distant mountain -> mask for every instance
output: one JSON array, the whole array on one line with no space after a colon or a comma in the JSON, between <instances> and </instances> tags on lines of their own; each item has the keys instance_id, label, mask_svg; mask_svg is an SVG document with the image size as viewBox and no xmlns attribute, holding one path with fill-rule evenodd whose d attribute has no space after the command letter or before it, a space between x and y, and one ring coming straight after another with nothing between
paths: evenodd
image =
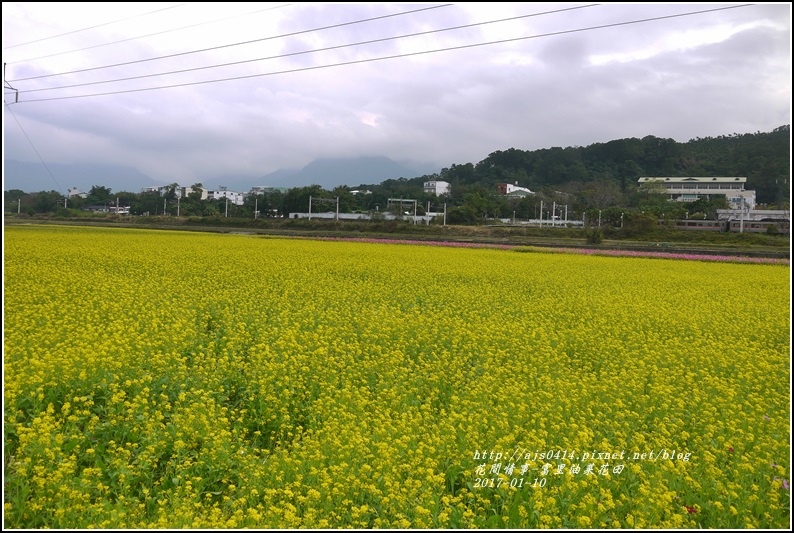
<instances>
[{"instance_id":1,"label":"distant mountain","mask_svg":"<svg viewBox=\"0 0 794 533\"><path fill-rule=\"evenodd\" d=\"M301 187L316 184L327 190L344 185L354 187L361 184L377 184L389 179L396 179L401 177L410 178L425 175L428 171L417 168L412 168L383 156L372 156L353 158L328 158L315 160L296 172L277 171L262 178L263 182L257 185L265 185L283 187Z\"/></svg>"},{"instance_id":2,"label":"distant mountain","mask_svg":"<svg viewBox=\"0 0 794 533\"><path fill-rule=\"evenodd\" d=\"M205 187L211 190L218 188L220 186L225 186L229 190L241 192L248 192L252 187L259 186L284 186L275 184L286 178L299 172L299 169L280 169L259 178L248 176L227 176L211 178L209 181L202 182Z\"/></svg>"},{"instance_id":3,"label":"distant mountain","mask_svg":"<svg viewBox=\"0 0 794 533\"><path fill-rule=\"evenodd\" d=\"M378 184L388 179L411 178L437 172L437 170L421 169L421 165L403 164L384 156L370 156L354 158L330 158L316 159L300 169L280 169L258 178L239 176L229 176L213 178L202 182L207 188L214 189L220 184L231 190L246 192L255 186L286 187L284 188L302 187L317 184L328 190L345 185L353 187L363 184Z\"/></svg>"},{"instance_id":4,"label":"distant mountain","mask_svg":"<svg viewBox=\"0 0 794 533\"><path fill-rule=\"evenodd\" d=\"M3 191L18 189L28 193L55 190L64 194L68 189L75 187L84 192L88 192L95 185L109 188L114 192L140 192L141 188L162 185L150 177L131 167L107 164L68 164L48 163L46 169L41 163L23 162L7 159L4 161L3 182Z\"/></svg>"},{"instance_id":5,"label":"distant mountain","mask_svg":"<svg viewBox=\"0 0 794 533\"><path fill-rule=\"evenodd\" d=\"M317 159L300 169L280 169L259 178L237 174L229 174L198 180L207 188L212 190L223 186L233 191L246 192L255 186L300 187L317 184L328 190L344 185L352 187L363 184L378 184L388 179L413 178L438 171L422 169L417 165L402 164L383 156ZM166 185L130 167L105 164L65 164L49 163L46 168L39 163L5 160L3 180L3 191L18 189L28 193L53 190L64 192L74 186L86 193L95 185L107 187L114 192L140 192L141 188ZM179 183L187 187L193 183Z\"/></svg>"}]
</instances>

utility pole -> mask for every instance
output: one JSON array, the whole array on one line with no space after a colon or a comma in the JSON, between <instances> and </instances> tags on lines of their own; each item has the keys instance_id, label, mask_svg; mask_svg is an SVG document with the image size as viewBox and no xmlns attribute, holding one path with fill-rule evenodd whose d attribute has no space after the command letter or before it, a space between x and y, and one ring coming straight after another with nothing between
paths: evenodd
<instances>
[{"instance_id":1,"label":"utility pole","mask_svg":"<svg viewBox=\"0 0 794 533\"><path fill-rule=\"evenodd\" d=\"M219 187L223 192L225 200L225 217L228 217L228 200L227 187L225 186L219 186Z\"/></svg>"},{"instance_id":2,"label":"utility pole","mask_svg":"<svg viewBox=\"0 0 794 533\"><path fill-rule=\"evenodd\" d=\"M322 203L335 203L335 220L338 221L339 219L339 198L338 196L333 199L325 198L319 198L315 200L310 195L309 212L309 216L311 216L311 204L316 201Z\"/></svg>"},{"instance_id":3,"label":"utility pole","mask_svg":"<svg viewBox=\"0 0 794 533\"><path fill-rule=\"evenodd\" d=\"M740 207L740 233L743 233L744 215L744 199L742 196L740 199L741 202Z\"/></svg>"},{"instance_id":4,"label":"utility pole","mask_svg":"<svg viewBox=\"0 0 794 533\"><path fill-rule=\"evenodd\" d=\"M778 195L777 210L783 210L783 192L787 185L787 178L776 178L776 183L778 190Z\"/></svg>"},{"instance_id":5,"label":"utility pole","mask_svg":"<svg viewBox=\"0 0 794 533\"><path fill-rule=\"evenodd\" d=\"M5 74L6 70L6 63L3 64L4 73L3 77L4 81L5 88L6 88L15 92L15 99L14 103L18 103L18 90L14 88L6 81L5 82L6 76Z\"/></svg>"}]
</instances>

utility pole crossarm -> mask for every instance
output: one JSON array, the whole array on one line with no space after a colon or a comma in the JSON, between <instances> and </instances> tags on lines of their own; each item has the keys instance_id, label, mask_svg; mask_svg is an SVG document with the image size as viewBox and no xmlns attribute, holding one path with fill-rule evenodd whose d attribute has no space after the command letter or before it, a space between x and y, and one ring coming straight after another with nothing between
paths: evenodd
<instances>
[{"instance_id":1,"label":"utility pole crossarm","mask_svg":"<svg viewBox=\"0 0 794 533\"><path fill-rule=\"evenodd\" d=\"M19 91L11 86L6 80L6 63L4 63L4 76L3 74L4 82L4 88L14 91L15 95L15 99L14 103L18 103L18 93Z\"/></svg>"},{"instance_id":2,"label":"utility pole crossarm","mask_svg":"<svg viewBox=\"0 0 794 533\"><path fill-rule=\"evenodd\" d=\"M312 203L332 203L336 204L336 212L335 219L338 220L339 212L339 198L338 196L332 199L328 198L315 198L311 196L309 198L309 218L311 218L311 209Z\"/></svg>"}]
</instances>

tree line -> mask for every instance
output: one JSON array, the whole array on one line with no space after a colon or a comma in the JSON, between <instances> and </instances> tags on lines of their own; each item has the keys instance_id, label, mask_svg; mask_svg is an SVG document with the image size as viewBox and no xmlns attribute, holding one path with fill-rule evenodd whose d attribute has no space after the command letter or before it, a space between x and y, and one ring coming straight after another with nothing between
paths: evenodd
<instances>
[{"instance_id":1,"label":"tree line","mask_svg":"<svg viewBox=\"0 0 794 533\"><path fill-rule=\"evenodd\" d=\"M67 214L91 205L126 206L133 215L159 215L255 217L286 217L291 213L308 211L310 197L335 200L311 206L314 212L335 210L337 198L339 212L382 213L388 209L390 197L416 200L417 214L446 209L448 224L475 224L495 218L531 219L555 215L563 217L563 206L570 220L597 216L607 223L623 223L627 213L633 218L714 218L716 209L727 207L725 198L721 196L689 203L668 202L663 190L650 186L639 187L638 179L645 176L696 177L742 176L747 178L746 188L756 191L757 202L768 207L788 208L790 180L790 125L785 125L765 134L761 132L694 139L684 143L652 136L623 139L581 147L555 147L530 151L512 148L494 152L478 163L454 164L438 173L410 178L391 179L375 184L345 185L327 191L318 185L248 195L241 207L225 200L201 200L200 182L189 188L186 196L177 199L175 182L163 196L158 192L115 192L101 185L93 186L85 199L76 196L66 199L57 190L31 193L15 190L5 192L5 211L11 212ZM497 192L498 183L511 183L532 190L535 194L520 198L505 197ZM423 192L423 184L428 181L445 181L451 184L449 195L440 197ZM560 206L560 211L552 213L553 206Z\"/></svg>"}]
</instances>

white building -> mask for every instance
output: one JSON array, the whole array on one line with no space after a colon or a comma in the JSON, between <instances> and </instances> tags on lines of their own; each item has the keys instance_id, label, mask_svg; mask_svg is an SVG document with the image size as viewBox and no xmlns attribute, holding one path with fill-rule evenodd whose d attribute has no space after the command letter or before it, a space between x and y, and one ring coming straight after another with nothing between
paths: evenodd
<instances>
[{"instance_id":1,"label":"white building","mask_svg":"<svg viewBox=\"0 0 794 533\"><path fill-rule=\"evenodd\" d=\"M743 200L746 208L755 209L755 191L745 190L746 177L641 177L638 181L640 185L654 182L658 182L662 184L671 201L689 202L715 195L722 195L727 197L728 201L734 209L738 209Z\"/></svg>"},{"instance_id":2,"label":"white building","mask_svg":"<svg viewBox=\"0 0 794 533\"><path fill-rule=\"evenodd\" d=\"M500 194L505 196L520 197L525 197L536 193L527 188L518 186L518 182L514 182L516 184L502 183L497 184L497 189Z\"/></svg>"},{"instance_id":3,"label":"white building","mask_svg":"<svg viewBox=\"0 0 794 533\"><path fill-rule=\"evenodd\" d=\"M730 209L739 209L754 210L756 205L756 194L755 190L744 190L742 191L738 191L727 196Z\"/></svg>"},{"instance_id":4,"label":"white building","mask_svg":"<svg viewBox=\"0 0 794 533\"><path fill-rule=\"evenodd\" d=\"M171 185L164 185L166 186L146 187L141 189L141 193L149 193L153 192L157 193L161 196L163 196L169 192L171 188ZM194 191L192 186L176 186L174 190L176 198L185 198ZM200 186L199 190L201 193L200 199L204 200L208 198L208 190Z\"/></svg>"},{"instance_id":5,"label":"white building","mask_svg":"<svg viewBox=\"0 0 794 533\"><path fill-rule=\"evenodd\" d=\"M278 192L285 193L289 190L285 187L263 186L255 186L250 189L248 194L253 196L260 194L266 194Z\"/></svg>"},{"instance_id":6,"label":"white building","mask_svg":"<svg viewBox=\"0 0 794 533\"><path fill-rule=\"evenodd\" d=\"M742 219L749 221L773 221L790 222L790 211L786 210L747 210L741 211L737 209L717 209L717 219L722 221L727 220L738 220Z\"/></svg>"},{"instance_id":7,"label":"white building","mask_svg":"<svg viewBox=\"0 0 794 533\"><path fill-rule=\"evenodd\" d=\"M231 191L225 190L216 190L214 191L207 191L207 195L208 199L215 200L222 200L226 198L235 205L243 205L246 197L245 193Z\"/></svg>"},{"instance_id":8,"label":"white building","mask_svg":"<svg viewBox=\"0 0 794 533\"><path fill-rule=\"evenodd\" d=\"M141 193L157 193L162 196L168 192L169 188L168 186L156 186L154 187L145 187L141 189Z\"/></svg>"},{"instance_id":9,"label":"white building","mask_svg":"<svg viewBox=\"0 0 794 533\"><path fill-rule=\"evenodd\" d=\"M450 183L443 181L435 181L430 181L424 182L423 187L424 192L428 194L434 194L435 196L448 195L450 194Z\"/></svg>"}]
</instances>

